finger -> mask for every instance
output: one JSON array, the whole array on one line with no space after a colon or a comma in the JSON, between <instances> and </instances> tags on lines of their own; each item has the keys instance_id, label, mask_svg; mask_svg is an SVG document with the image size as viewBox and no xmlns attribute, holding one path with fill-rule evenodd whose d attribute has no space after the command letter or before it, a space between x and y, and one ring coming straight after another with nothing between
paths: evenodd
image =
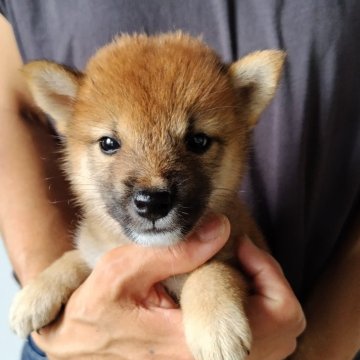
<instances>
[{"instance_id":1,"label":"finger","mask_svg":"<svg viewBox=\"0 0 360 360\"><path fill-rule=\"evenodd\" d=\"M245 236L240 243L238 249L238 258L244 272L251 278L251 282L254 286L257 293L270 299L275 300L283 299L285 293L286 294L292 293L291 287L284 275L280 266L270 254L260 249Z\"/></svg>"},{"instance_id":2,"label":"finger","mask_svg":"<svg viewBox=\"0 0 360 360\"><path fill-rule=\"evenodd\" d=\"M286 334L295 338L303 329L305 325L305 319L303 311L299 302L284 275L280 266L274 258L268 253L260 249L256 246L248 239L242 239L238 249L238 257L245 273L249 275L251 284L254 294L250 296L246 306L246 310L253 333L254 337L262 338L266 338L271 332L278 333L280 329L286 329Z\"/></svg>"},{"instance_id":3,"label":"finger","mask_svg":"<svg viewBox=\"0 0 360 360\"><path fill-rule=\"evenodd\" d=\"M173 246L164 248L153 248L130 245L117 248L113 250L104 257L101 262L107 262L111 263L111 268L110 272L116 277L119 288L124 287L130 287L133 293L140 291L142 292L146 291L156 283L175 275L189 272L200 266L216 254L225 244L228 239L230 232L230 225L228 219L222 215L214 215L206 219L187 239Z\"/></svg>"}]
</instances>

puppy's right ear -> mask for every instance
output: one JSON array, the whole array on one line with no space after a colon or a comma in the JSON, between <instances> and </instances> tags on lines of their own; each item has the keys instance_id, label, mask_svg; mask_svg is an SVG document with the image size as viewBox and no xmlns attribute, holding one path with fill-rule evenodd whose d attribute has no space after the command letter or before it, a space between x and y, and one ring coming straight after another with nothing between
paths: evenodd
<instances>
[{"instance_id":1,"label":"puppy's right ear","mask_svg":"<svg viewBox=\"0 0 360 360\"><path fill-rule=\"evenodd\" d=\"M251 129L255 126L260 115L273 97L277 88L284 63L286 55L282 50L264 50L251 53L235 62L230 67L230 74L233 84L242 100L242 107L247 111L248 124Z\"/></svg>"},{"instance_id":2,"label":"puppy's right ear","mask_svg":"<svg viewBox=\"0 0 360 360\"><path fill-rule=\"evenodd\" d=\"M24 74L36 104L46 113L49 114L54 121L54 125L59 134L65 135L67 124L73 113L74 103L83 75L76 71L53 62L40 60L31 62L25 65L22 70Z\"/></svg>"}]
</instances>

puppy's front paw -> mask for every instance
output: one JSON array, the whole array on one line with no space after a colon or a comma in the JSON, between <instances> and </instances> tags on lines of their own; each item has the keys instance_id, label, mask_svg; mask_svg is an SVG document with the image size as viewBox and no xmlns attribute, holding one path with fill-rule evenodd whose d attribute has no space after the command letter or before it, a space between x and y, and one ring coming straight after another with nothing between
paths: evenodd
<instances>
[{"instance_id":1,"label":"puppy's front paw","mask_svg":"<svg viewBox=\"0 0 360 360\"><path fill-rule=\"evenodd\" d=\"M54 320L61 309L62 303L61 289L56 289L52 286L42 279L37 279L23 288L16 296L10 309L10 327L19 337L27 337L32 331L40 329Z\"/></svg>"},{"instance_id":2,"label":"puppy's front paw","mask_svg":"<svg viewBox=\"0 0 360 360\"><path fill-rule=\"evenodd\" d=\"M247 286L244 277L229 265L217 261L213 261L204 265L189 275L184 284L181 295L181 304L187 341L196 360L244 360L249 353L251 342L251 333L244 309L244 303L246 299Z\"/></svg>"},{"instance_id":3,"label":"puppy's front paw","mask_svg":"<svg viewBox=\"0 0 360 360\"><path fill-rule=\"evenodd\" d=\"M249 354L251 343L251 332L246 318L242 311L236 306L229 305L213 314L209 314L204 317L196 317L191 319L186 319L185 326L185 330L188 343L196 360L244 360Z\"/></svg>"},{"instance_id":4,"label":"puppy's front paw","mask_svg":"<svg viewBox=\"0 0 360 360\"><path fill-rule=\"evenodd\" d=\"M79 250L73 250L65 253L57 260L40 274L38 277L26 286L16 295L10 310L10 326L16 334L22 337L26 337L31 331L40 329L48 324L55 319L61 309L62 305L66 303L75 289L77 289L90 273L90 269L84 261Z\"/></svg>"}]
</instances>

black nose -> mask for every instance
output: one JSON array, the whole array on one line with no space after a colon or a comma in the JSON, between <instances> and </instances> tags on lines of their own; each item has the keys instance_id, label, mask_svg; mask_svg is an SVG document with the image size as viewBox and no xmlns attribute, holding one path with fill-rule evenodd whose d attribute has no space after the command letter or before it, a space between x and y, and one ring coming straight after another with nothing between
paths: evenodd
<instances>
[{"instance_id":1,"label":"black nose","mask_svg":"<svg viewBox=\"0 0 360 360\"><path fill-rule=\"evenodd\" d=\"M160 219L166 216L170 211L173 205L172 197L170 191L142 190L136 192L133 198L137 214L143 217L153 221Z\"/></svg>"}]
</instances>

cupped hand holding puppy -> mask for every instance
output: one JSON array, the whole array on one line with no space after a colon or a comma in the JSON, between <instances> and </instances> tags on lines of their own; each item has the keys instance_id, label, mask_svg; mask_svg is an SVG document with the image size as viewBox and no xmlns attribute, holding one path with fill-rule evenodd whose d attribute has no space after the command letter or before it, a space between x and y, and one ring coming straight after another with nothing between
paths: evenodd
<instances>
[{"instance_id":1,"label":"cupped hand holding puppy","mask_svg":"<svg viewBox=\"0 0 360 360\"><path fill-rule=\"evenodd\" d=\"M295 351L297 343L297 337L304 331L306 323L305 317L302 308L285 277L280 266L271 255L255 246L252 242L245 238L240 243L238 250L238 257L244 271L250 278L251 295L249 297L246 309L253 335L253 343L249 360L281 360L286 358Z\"/></svg>"},{"instance_id":2,"label":"cupped hand holding puppy","mask_svg":"<svg viewBox=\"0 0 360 360\"><path fill-rule=\"evenodd\" d=\"M53 324L41 330L41 335L33 334L35 341L47 354L50 360L111 359L143 359L186 360L193 359L186 345L183 330L181 311L157 283L173 275L190 271L204 263L222 248L229 236L230 228L228 220L224 217L212 219L188 239L190 240L170 248L149 248L131 245L120 247L109 252L102 258L86 281L72 295L61 318Z\"/></svg>"},{"instance_id":3,"label":"cupped hand holding puppy","mask_svg":"<svg viewBox=\"0 0 360 360\"><path fill-rule=\"evenodd\" d=\"M42 330L41 335L33 334L37 343L48 355L50 360L73 359L165 359L180 360L192 359L184 337L181 312L157 283L172 275L190 271L199 266L214 255L225 244L230 232L229 223L226 218L220 217L209 221L187 241L170 249L151 249L133 246L127 246L116 249L105 255L85 282L71 297L61 318L53 324ZM248 310L254 338L254 345L249 359L281 360L292 352L296 343L296 338L303 329L304 323L301 308L292 292L276 262L267 254L254 247L249 241L242 241L239 250L239 258L247 274L251 276L254 293L250 298Z\"/></svg>"}]
</instances>

